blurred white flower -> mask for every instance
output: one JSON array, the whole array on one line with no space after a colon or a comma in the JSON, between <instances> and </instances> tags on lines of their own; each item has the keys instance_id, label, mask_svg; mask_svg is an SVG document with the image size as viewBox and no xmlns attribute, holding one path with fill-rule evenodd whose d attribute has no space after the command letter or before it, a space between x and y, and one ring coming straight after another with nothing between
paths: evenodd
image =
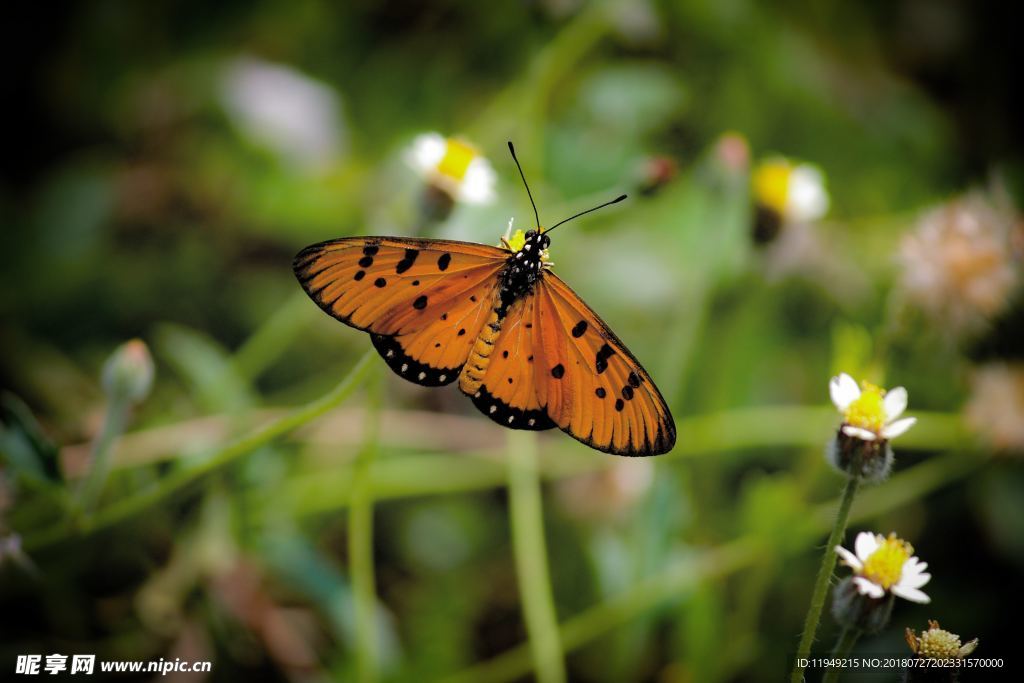
<instances>
[{"instance_id":1,"label":"blurred white flower","mask_svg":"<svg viewBox=\"0 0 1024 683\"><path fill-rule=\"evenodd\" d=\"M912 417L897 419L905 411L908 401L908 395L905 388L897 387L888 391L867 382L862 382L863 388L848 374L842 373L830 380L829 387L831 399L844 418L842 432L848 436L866 441L885 440L892 439L904 433L916 422L916 418Z\"/></svg>"},{"instance_id":2,"label":"blurred white flower","mask_svg":"<svg viewBox=\"0 0 1024 683\"><path fill-rule=\"evenodd\" d=\"M923 571L928 567L913 554L913 547L892 533L886 538L879 534L860 532L855 539L855 554L840 546L835 548L843 563L855 571L853 581L860 593L874 599L879 599L890 593L913 602L928 603L931 599L920 589L930 581L931 575Z\"/></svg>"},{"instance_id":3,"label":"blurred white flower","mask_svg":"<svg viewBox=\"0 0 1024 683\"><path fill-rule=\"evenodd\" d=\"M496 175L491 165L472 144L458 138L447 138L438 133L426 133L417 136L405 156L407 162L424 180L427 184L442 191L455 201L471 204L485 204L493 201L495 194Z\"/></svg>"},{"instance_id":4,"label":"blurred white flower","mask_svg":"<svg viewBox=\"0 0 1024 683\"><path fill-rule=\"evenodd\" d=\"M819 219L827 213L830 201L822 171L816 166L806 163L799 163L784 157L774 157L760 162L754 169L752 177L752 191L756 203L776 213L783 223L800 222L811 222Z\"/></svg>"},{"instance_id":5,"label":"blurred white flower","mask_svg":"<svg viewBox=\"0 0 1024 683\"><path fill-rule=\"evenodd\" d=\"M318 171L329 167L343 154L346 143L341 98L331 87L288 66L246 57L234 60L225 68L220 86L220 97L225 110L235 125L252 140L269 148L288 163L300 169Z\"/></svg>"},{"instance_id":6,"label":"blurred white flower","mask_svg":"<svg viewBox=\"0 0 1024 683\"><path fill-rule=\"evenodd\" d=\"M971 376L971 393L964 410L967 422L992 446L1000 450L1024 452L1024 364L992 363L977 368Z\"/></svg>"},{"instance_id":7,"label":"blurred white flower","mask_svg":"<svg viewBox=\"0 0 1024 683\"><path fill-rule=\"evenodd\" d=\"M1014 231L1020 230L1018 219L1008 200L997 194L988 195L976 192L929 211L921 218L916 230L904 236L899 253L902 276L902 290L910 301L935 318L939 324L956 332L973 331L1003 311L1020 280L1020 265L1012 247Z\"/></svg>"}]
</instances>

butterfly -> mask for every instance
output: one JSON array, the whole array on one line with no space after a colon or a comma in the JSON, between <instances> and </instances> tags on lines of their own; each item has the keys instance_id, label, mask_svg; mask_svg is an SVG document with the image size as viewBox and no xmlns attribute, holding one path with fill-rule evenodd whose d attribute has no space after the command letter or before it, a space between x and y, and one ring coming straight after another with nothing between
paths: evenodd
<instances>
[{"instance_id":1,"label":"butterfly","mask_svg":"<svg viewBox=\"0 0 1024 683\"><path fill-rule=\"evenodd\" d=\"M540 226L539 216L511 141L509 147L530 198L538 228L501 238L501 247L450 240L395 237L347 237L307 246L293 260L294 273L308 295L328 314L350 326L370 333L372 344L395 374L417 384L434 388L455 382L481 412L507 428L533 430L558 428L594 449L618 455L639 456L662 454L674 448L676 427L666 402L643 367L602 319L552 270L548 255L551 231L570 220L625 199L626 195L575 215L546 230Z\"/></svg>"}]
</instances>

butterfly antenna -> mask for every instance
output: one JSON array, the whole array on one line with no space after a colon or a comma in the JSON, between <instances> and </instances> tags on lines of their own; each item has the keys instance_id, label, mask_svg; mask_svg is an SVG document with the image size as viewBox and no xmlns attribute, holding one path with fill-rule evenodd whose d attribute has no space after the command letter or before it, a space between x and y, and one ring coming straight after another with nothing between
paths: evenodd
<instances>
[{"instance_id":1,"label":"butterfly antenna","mask_svg":"<svg viewBox=\"0 0 1024 683\"><path fill-rule=\"evenodd\" d=\"M508 146L513 159L517 166L525 187L532 206L538 231L540 230L540 223L536 205L534 201L527 182L522 168L517 158L512 141L508 141Z\"/></svg>"},{"instance_id":2,"label":"butterfly antenna","mask_svg":"<svg viewBox=\"0 0 1024 683\"><path fill-rule=\"evenodd\" d=\"M627 198L626 193L612 200L587 210L583 211L561 221L544 232L549 233L555 228L574 219L597 210L617 203Z\"/></svg>"}]
</instances>

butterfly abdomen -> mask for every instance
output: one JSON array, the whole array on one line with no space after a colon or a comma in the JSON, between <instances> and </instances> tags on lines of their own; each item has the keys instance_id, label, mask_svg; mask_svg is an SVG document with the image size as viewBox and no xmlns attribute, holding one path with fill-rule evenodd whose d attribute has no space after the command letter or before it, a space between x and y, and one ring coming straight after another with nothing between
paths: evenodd
<instances>
[{"instance_id":1,"label":"butterfly abdomen","mask_svg":"<svg viewBox=\"0 0 1024 683\"><path fill-rule=\"evenodd\" d=\"M471 396L478 392L480 388L496 343L502 328L502 317L499 309L492 309L491 313L474 344L467 361L462 370L459 380L460 389Z\"/></svg>"}]
</instances>

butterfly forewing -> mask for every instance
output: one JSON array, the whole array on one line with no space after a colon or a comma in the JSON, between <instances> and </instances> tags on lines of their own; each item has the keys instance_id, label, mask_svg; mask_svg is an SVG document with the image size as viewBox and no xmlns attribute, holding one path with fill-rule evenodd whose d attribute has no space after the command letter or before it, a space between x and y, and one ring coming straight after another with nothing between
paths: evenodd
<instances>
[{"instance_id":1,"label":"butterfly forewing","mask_svg":"<svg viewBox=\"0 0 1024 683\"><path fill-rule=\"evenodd\" d=\"M455 381L490 310L498 282L498 275L508 255L507 251L484 245L438 240L365 237L335 240L308 247L296 256L293 267L302 286L324 311L351 326L371 333L374 345L395 373L422 385L437 386Z\"/></svg>"}]
</instances>

